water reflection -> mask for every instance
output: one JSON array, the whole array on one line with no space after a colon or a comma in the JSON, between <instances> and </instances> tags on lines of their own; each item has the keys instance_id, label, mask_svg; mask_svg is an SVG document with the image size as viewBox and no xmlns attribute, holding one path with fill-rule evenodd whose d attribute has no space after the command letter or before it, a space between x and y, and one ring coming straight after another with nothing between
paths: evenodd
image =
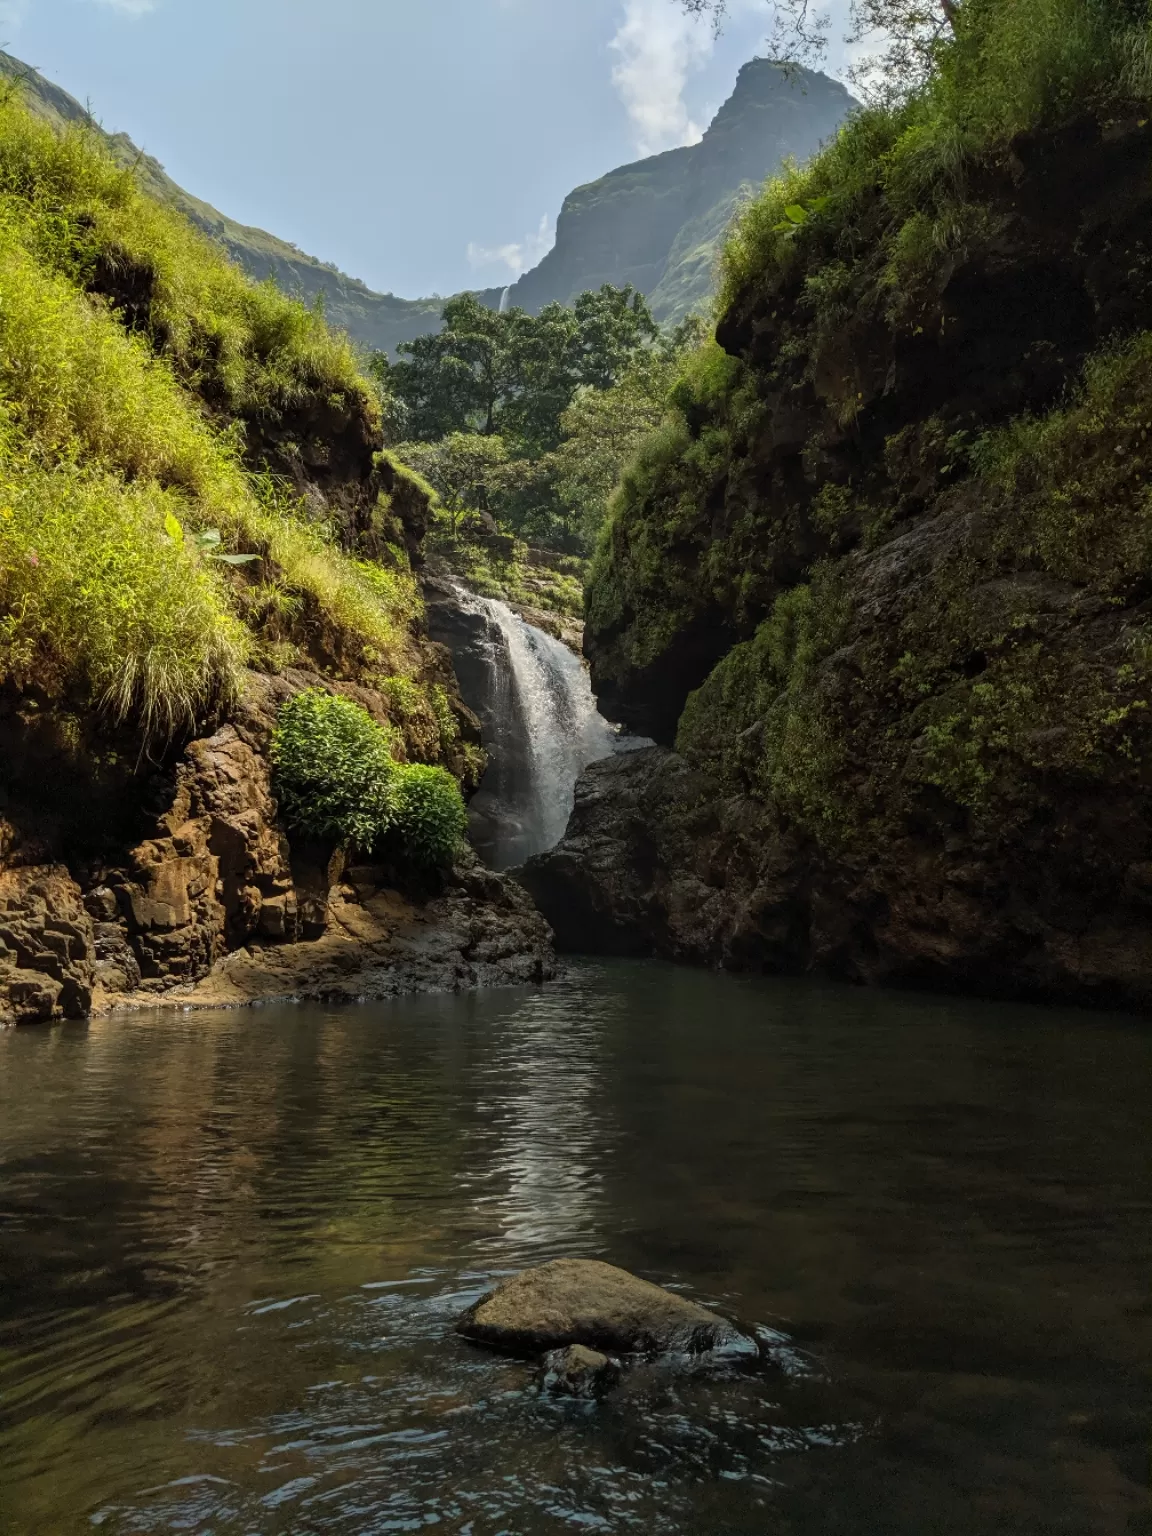
<instances>
[{"instance_id":1,"label":"water reflection","mask_svg":"<svg viewBox=\"0 0 1152 1536\"><path fill-rule=\"evenodd\" d=\"M580 969L566 985L540 992L413 1000L359 1010L284 1009L172 1020L122 1019L0 1037L0 1530L374 1533L440 1527L482 1535L567 1531L864 1533L1137 1532L1145 1515L1152 1147L1146 1111L1152 1041L1132 1024L1032 1010L702 976L650 965ZM600 1410L541 1402L528 1369L456 1342L450 1321L498 1272L562 1252L595 1253L720 1302L774 1332L779 1371L756 1377L642 1369Z\"/></svg>"},{"instance_id":2,"label":"water reflection","mask_svg":"<svg viewBox=\"0 0 1152 1536\"><path fill-rule=\"evenodd\" d=\"M476 1205L483 1211L487 1229L477 1245L480 1252L497 1252L507 1264L538 1261L540 1256L585 1255L600 1252L614 1224L603 1209L603 1180L617 1140L614 1106L605 1077L609 1058L603 1039L618 1009L615 998L598 999L576 1018L568 995L548 992L512 1018L491 1045L490 1059L477 1079L477 1113L484 1130L467 1153L467 1164L488 1169L484 1182L491 1192L475 1189ZM474 1179L465 1173L461 1186L475 1188Z\"/></svg>"}]
</instances>

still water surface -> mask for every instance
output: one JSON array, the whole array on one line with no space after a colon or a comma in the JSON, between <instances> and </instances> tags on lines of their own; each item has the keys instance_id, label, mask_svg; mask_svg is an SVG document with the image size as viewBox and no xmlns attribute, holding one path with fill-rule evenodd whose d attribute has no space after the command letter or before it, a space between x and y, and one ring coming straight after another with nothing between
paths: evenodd
<instances>
[{"instance_id":1,"label":"still water surface","mask_svg":"<svg viewBox=\"0 0 1152 1536\"><path fill-rule=\"evenodd\" d=\"M7 1532L373 1533L442 1530L480 1536L602 1532L921 1535L1148 1532L1147 1369L1152 1357L1152 1033L1136 1022L1066 1012L695 974L654 964L581 965L552 989L412 1000L341 1011L302 1007L174 1018L130 1017L0 1037L0 1528ZM645 1368L599 1408L540 1399L530 1367L484 1354L451 1336L451 1320L499 1274L561 1254L600 1256L726 1309L765 1331L776 1366L756 1376Z\"/></svg>"}]
</instances>

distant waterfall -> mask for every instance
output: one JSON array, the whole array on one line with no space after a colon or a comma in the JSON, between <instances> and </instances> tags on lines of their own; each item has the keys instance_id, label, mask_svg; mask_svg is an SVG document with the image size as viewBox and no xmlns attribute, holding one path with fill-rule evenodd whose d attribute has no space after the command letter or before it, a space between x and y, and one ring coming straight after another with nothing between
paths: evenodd
<instances>
[{"instance_id":1,"label":"distant waterfall","mask_svg":"<svg viewBox=\"0 0 1152 1536\"><path fill-rule=\"evenodd\" d=\"M499 308L499 313L504 314L509 306L509 301L511 290L511 284L503 290L500 301Z\"/></svg>"},{"instance_id":2,"label":"distant waterfall","mask_svg":"<svg viewBox=\"0 0 1152 1536\"><path fill-rule=\"evenodd\" d=\"M484 673L482 690L476 683L471 688L482 722L491 765L469 809L472 840L489 864L499 869L512 867L556 844L563 835L573 806L575 782L586 766L614 752L618 733L599 715L583 663L564 644L519 618L505 603L476 595L457 585L455 595L463 615L471 617L474 635L471 648Z\"/></svg>"}]
</instances>

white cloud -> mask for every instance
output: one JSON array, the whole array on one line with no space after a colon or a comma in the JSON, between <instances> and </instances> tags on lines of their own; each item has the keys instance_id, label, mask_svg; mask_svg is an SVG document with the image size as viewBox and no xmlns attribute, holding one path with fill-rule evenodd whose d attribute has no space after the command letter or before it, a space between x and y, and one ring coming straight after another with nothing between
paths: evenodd
<instances>
[{"instance_id":1,"label":"white cloud","mask_svg":"<svg viewBox=\"0 0 1152 1536\"><path fill-rule=\"evenodd\" d=\"M0 47L9 40L9 33L18 32L27 12L27 0L0 0Z\"/></svg>"},{"instance_id":2,"label":"white cloud","mask_svg":"<svg viewBox=\"0 0 1152 1536\"><path fill-rule=\"evenodd\" d=\"M488 248L471 241L467 248L467 259L473 269L497 266L503 266L515 278L535 266L552 247L555 240L555 226L549 215L544 214L535 232L525 236L523 240Z\"/></svg>"},{"instance_id":3,"label":"white cloud","mask_svg":"<svg viewBox=\"0 0 1152 1536\"><path fill-rule=\"evenodd\" d=\"M610 46L620 58L612 70L613 83L633 123L637 148L641 156L700 141L702 129L690 118L683 94L690 71L706 62L714 45L713 31L705 20L685 14L674 0L625 0L625 16Z\"/></svg>"}]
</instances>

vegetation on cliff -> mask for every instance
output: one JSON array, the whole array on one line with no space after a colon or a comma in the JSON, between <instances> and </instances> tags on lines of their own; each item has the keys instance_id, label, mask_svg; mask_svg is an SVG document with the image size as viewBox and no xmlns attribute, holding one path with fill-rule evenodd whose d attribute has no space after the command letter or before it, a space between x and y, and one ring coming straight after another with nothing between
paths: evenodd
<instances>
[{"instance_id":1,"label":"vegetation on cliff","mask_svg":"<svg viewBox=\"0 0 1152 1536\"><path fill-rule=\"evenodd\" d=\"M1037 944L1050 923L1068 969L1067 924L1135 925L1152 834L1146 782L1152 690L1149 330L1152 320L1152 203L1147 184L1152 43L1146 7L1065 0L966 0L933 52L931 78L907 98L861 111L810 166L768 186L739 223L725 253L717 338L686 362L665 420L623 476L589 578L587 642L596 688L610 712L678 747L726 793L751 796L811 846L808 869L838 870L838 895L873 938L911 889L927 913L940 891L1001 891L1023 925L1011 944Z\"/></svg>"},{"instance_id":2,"label":"vegetation on cliff","mask_svg":"<svg viewBox=\"0 0 1152 1536\"><path fill-rule=\"evenodd\" d=\"M383 450L379 398L348 342L302 305L247 278L178 214L149 197L83 124L60 132L24 107L14 87L0 104L0 677L9 700L33 699L84 736L121 726L154 753L225 710L239 695L247 666L275 672L291 666L373 686L396 727L396 751L435 763L460 757L458 731L418 640L420 597L410 562L430 513L428 490Z\"/></svg>"}]
</instances>

